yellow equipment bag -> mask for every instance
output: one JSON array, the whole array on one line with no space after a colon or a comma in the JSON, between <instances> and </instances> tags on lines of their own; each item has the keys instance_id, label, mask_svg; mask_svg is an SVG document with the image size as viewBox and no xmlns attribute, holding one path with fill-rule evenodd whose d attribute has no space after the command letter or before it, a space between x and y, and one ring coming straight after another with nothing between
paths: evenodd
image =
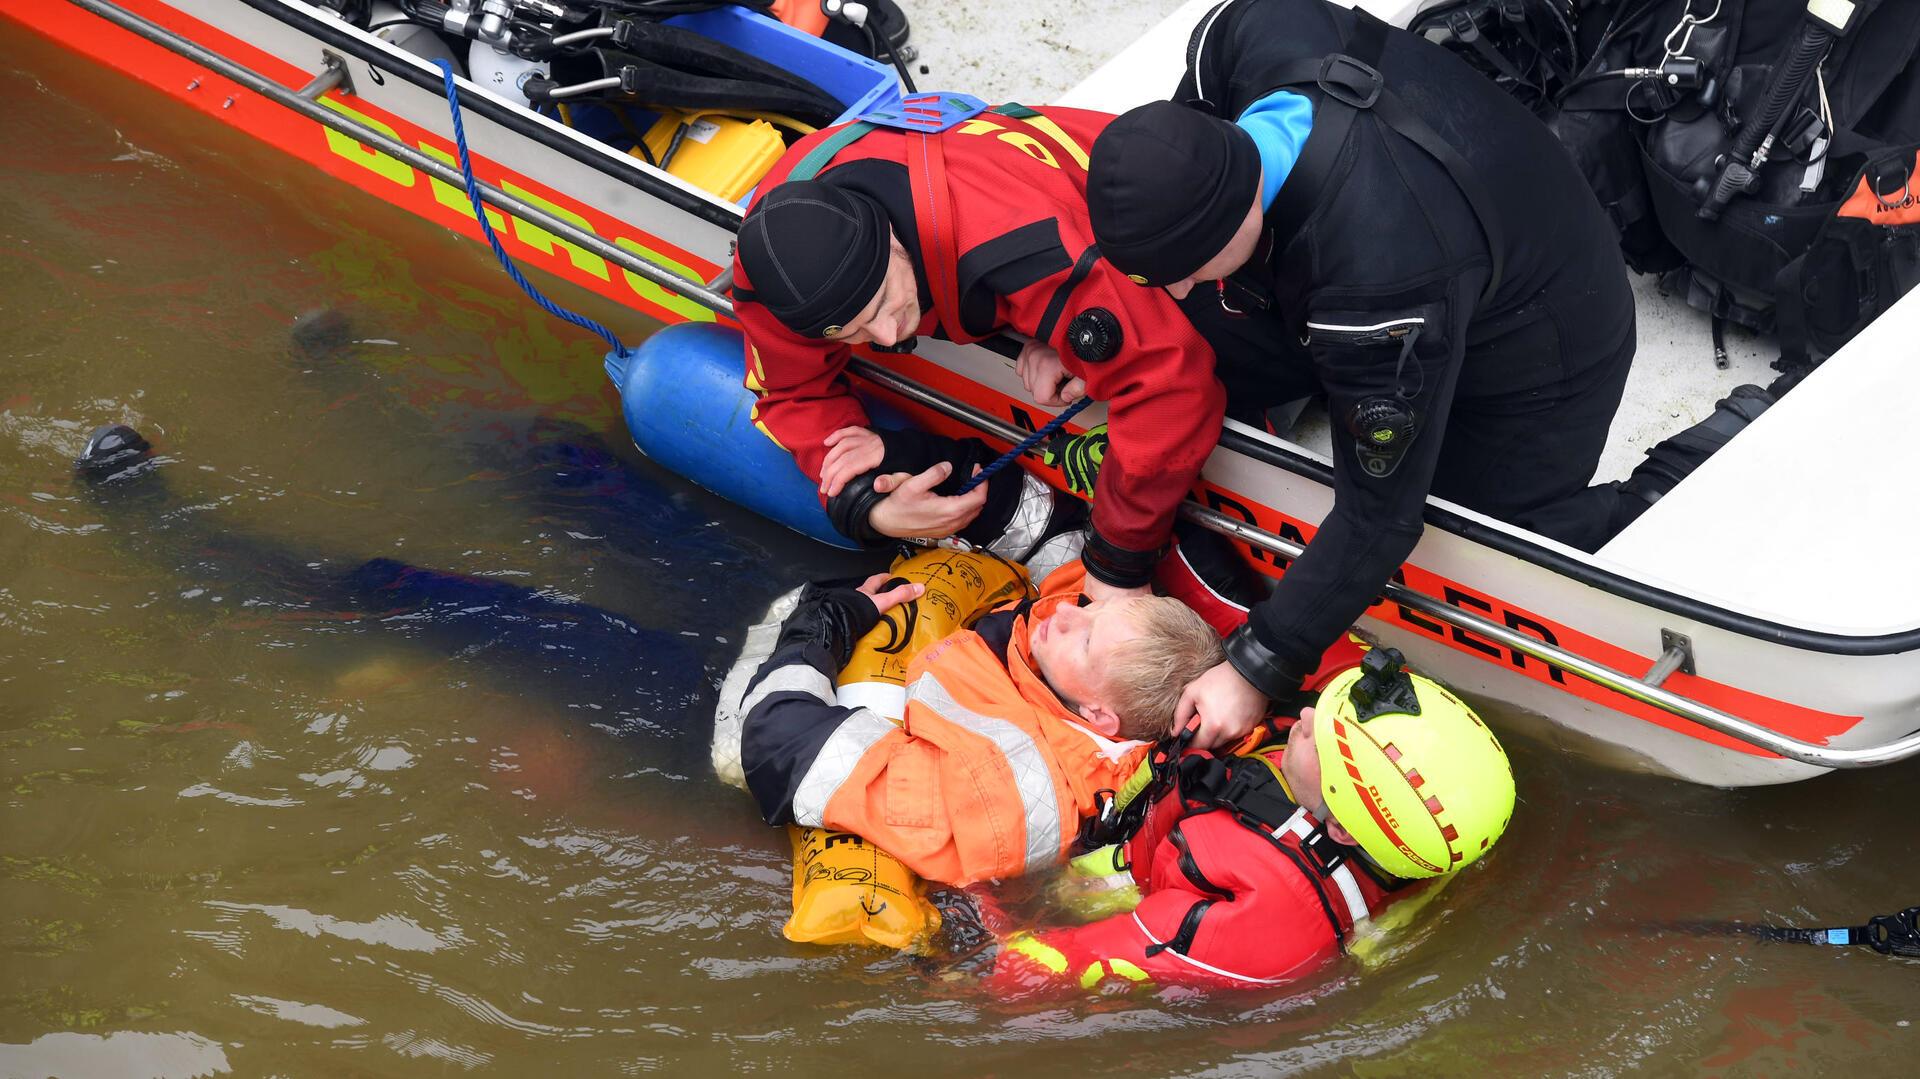
<instances>
[{"instance_id":1,"label":"yellow equipment bag","mask_svg":"<svg viewBox=\"0 0 1920 1079\"><path fill-rule=\"evenodd\" d=\"M893 609L859 642L838 681L837 702L846 707L866 707L898 724L904 712L907 667L922 648L966 627L1000 605L1032 594L1024 568L991 555L934 548L917 551L894 562L893 576L927 586L921 597ZM794 855L793 912L783 931L788 940L815 944L873 943L896 949L906 949L931 936L941 924L937 911L925 898L922 882L898 860L856 835L820 828L789 826Z\"/></svg>"},{"instance_id":2,"label":"yellow equipment bag","mask_svg":"<svg viewBox=\"0 0 1920 1079\"><path fill-rule=\"evenodd\" d=\"M939 914L922 894L921 882L899 861L855 834L819 828L788 826L794 854L793 912L782 931L790 941L820 944L853 944L869 942L893 949L907 949L940 928Z\"/></svg>"},{"instance_id":3,"label":"yellow equipment bag","mask_svg":"<svg viewBox=\"0 0 1920 1079\"><path fill-rule=\"evenodd\" d=\"M897 723L904 714L906 675L911 661L925 647L957 631L971 626L982 616L1005 603L1033 594L1023 566L979 552L933 548L916 551L894 562L891 572L897 578L925 585L925 594L886 613L878 624L856 644L852 657L837 679L836 703L849 707L866 707Z\"/></svg>"}]
</instances>

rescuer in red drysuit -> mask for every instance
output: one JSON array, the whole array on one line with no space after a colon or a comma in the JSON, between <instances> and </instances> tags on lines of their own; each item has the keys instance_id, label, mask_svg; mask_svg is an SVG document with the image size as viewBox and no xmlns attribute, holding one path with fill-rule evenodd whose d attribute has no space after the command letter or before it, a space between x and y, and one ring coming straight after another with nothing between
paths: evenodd
<instances>
[{"instance_id":1,"label":"rescuer in red drysuit","mask_svg":"<svg viewBox=\"0 0 1920 1079\"><path fill-rule=\"evenodd\" d=\"M1217 439L1225 397L1212 372L1212 353L1167 295L1132 285L1104 262L1093 244L1085 201L1087 149L1111 117L1082 110L999 106L928 134L857 124L828 129L800 141L768 175L740 230L735 267L736 313L746 332L746 384L757 396L755 422L820 483L832 520L850 538L876 544L888 536L989 539L1003 530L1029 481L1010 469L963 497L954 493L976 464L994 456L982 443L957 467L910 434L875 430L848 386L847 367L855 344L898 349L917 335L971 342L1009 331L1028 337L1017 368L1040 404L1059 405L1084 392L1107 403L1109 444L1096 486L1085 560L1090 593L1147 584L1176 511ZM951 105L957 95L924 95Z\"/></svg>"}]
</instances>

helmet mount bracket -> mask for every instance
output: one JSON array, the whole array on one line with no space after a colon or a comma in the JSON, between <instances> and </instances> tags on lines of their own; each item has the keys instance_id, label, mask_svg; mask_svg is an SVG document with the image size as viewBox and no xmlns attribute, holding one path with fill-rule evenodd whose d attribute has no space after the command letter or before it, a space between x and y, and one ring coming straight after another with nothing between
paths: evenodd
<instances>
[{"instance_id":1,"label":"helmet mount bracket","mask_svg":"<svg viewBox=\"0 0 1920 1079\"><path fill-rule=\"evenodd\" d=\"M1362 677L1350 688L1349 695L1355 709L1355 718L1363 724L1378 716L1392 713L1418 715L1421 709L1411 676L1405 669L1405 657L1397 649L1382 647L1370 650L1362 660Z\"/></svg>"}]
</instances>

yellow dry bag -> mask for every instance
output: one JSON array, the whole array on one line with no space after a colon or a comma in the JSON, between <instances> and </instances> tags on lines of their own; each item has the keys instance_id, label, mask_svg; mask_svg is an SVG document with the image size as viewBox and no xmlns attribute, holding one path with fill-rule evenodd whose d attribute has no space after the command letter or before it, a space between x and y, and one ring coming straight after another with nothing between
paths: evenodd
<instances>
[{"instance_id":1,"label":"yellow dry bag","mask_svg":"<svg viewBox=\"0 0 1920 1079\"><path fill-rule=\"evenodd\" d=\"M1032 594L1024 567L987 554L933 548L920 550L895 561L891 571L896 578L925 585L925 594L886 613L874 628L857 642L851 659L837 679L837 703L849 707L865 707L897 723L904 713L906 676L911 660L927 646L959 630L971 627L981 616L1003 604Z\"/></svg>"},{"instance_id":2,"label":"yellow dry bag","mask_svg":"<svg viewBox=\"0 0 1920 1079\"><path fill-rule=\"evenodd\" d=\"M939 914L922 894L921 882L899 861L855 834L820 828L789 826L794 855L793 913L783 930L787 939L802 943L841 944L869 942L893 949L905 949L939 928Z\"/></svg>"},{"instance_id":3,"label":"yellow dry bag","mask_svg":"<svg viewBox=\"0 0 1920 1079\"><path fill-rule=\"evenodd\" d=\"M898 724L905 710L907 667L922 648L972 624L997 606L1032 594L1024 568L989 555L927 548L895 561L893 576L927 586L922 596L891 611L859 642L838 681L837 700L843 706L866 707ZM856 835L822 828L789 826L794 854L793 913L783 930L788 940L825 944L870 942L895 949L909 948L939 928L939 914L925 898L922 882L900 861Z\"/></svg>"}]
</instances>

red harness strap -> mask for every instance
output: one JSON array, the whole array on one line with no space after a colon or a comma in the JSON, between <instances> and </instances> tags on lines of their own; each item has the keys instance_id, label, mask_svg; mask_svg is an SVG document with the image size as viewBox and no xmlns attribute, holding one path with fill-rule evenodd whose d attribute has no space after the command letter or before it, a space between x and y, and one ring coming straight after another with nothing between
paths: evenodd
<instances>
[{"instance_id":1,"label":"red harness strap","mask_svg":"<svg viewBox=\"0 0 1920 1079\"><path fill-rule=\"evenodd\" d=\"M942 139L936 134L909 134L907 160L910 184L920 236L922 262L935 308L950 340L960 343L970 343L980 339L966 333L961 324L956 272L958 257L952 206L947 184Z\"/></svg>"}]
</instances>

